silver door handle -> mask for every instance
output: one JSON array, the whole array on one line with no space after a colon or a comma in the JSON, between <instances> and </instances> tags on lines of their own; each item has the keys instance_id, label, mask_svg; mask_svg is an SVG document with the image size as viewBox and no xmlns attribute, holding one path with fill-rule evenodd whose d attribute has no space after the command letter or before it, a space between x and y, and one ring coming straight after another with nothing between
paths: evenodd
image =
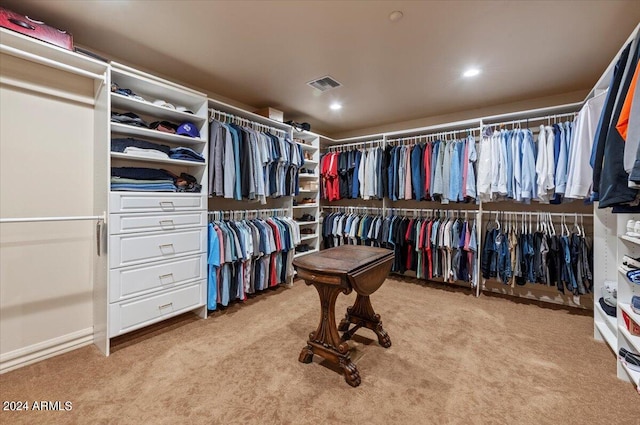
<instances>
[{"instance_id":1,"label":"silver door handle","mask_svg":"<svg viewBox=\"0 0 640 425\"><path fill-rule=\"evenodd\" d=\"M159 306L158 308L161 309L169 307L171 307L173 303L171 301L170 303Z\"/></svg>"}]
</instances>

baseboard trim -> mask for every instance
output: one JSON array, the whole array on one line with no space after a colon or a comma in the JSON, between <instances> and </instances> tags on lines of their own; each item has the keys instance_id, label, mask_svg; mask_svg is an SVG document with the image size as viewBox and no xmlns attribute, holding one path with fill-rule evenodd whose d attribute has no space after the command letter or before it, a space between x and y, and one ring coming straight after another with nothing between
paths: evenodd
<instances>
[{"instance_id":1,"label":"baseboard trim","mask_svg":"<svg viewBox=\"0 0 640 425\"><path fill-rule=\"evenodd\" d=\"M38 343L6 353L0 355L0 374L2 374L61 354L70 351L89 345L93 342L93 328L89 327L75 332Z\"/></svg>"}]
</instances>

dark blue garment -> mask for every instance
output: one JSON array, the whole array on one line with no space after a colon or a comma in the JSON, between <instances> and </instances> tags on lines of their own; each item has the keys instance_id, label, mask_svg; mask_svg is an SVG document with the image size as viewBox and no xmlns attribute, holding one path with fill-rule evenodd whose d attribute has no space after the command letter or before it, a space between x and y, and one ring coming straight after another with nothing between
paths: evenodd
<instances>
[{"instance_id":1,"label":"dark blue garment","mask_svg":"<svg viewBox=\"0 0 640 425\"><path fill-rule=\"evenodd\" d=\"M608 130L605 142L604 156L602 162L602 169L599 190L599 208L605 208L620 204L627 204L634 201L638 193L637 189L627 187L629 176L624 167L624 155L625 141L616 127L620 117L624 103L628 94L633 75L637 65L640 52L640 32L634 41L633 49L627 62L614 108L611 120L611 124Z\"/></svg>"},{"instance_id":2,"label":"dark blue garment","mask_svg":"<svg viewBox=\"0 0 640 425\"><path fill-rule=\"evenodd\" d=\"M160 151L168 155L170 154L170 150L169 146L159 144L150 142L143 140L132 138L117 138L111 140L111 152L124 152L127 147L134 147L144 149L152 149Z\"/></svg>"},{"instance_id":3,"label":"dark blue garment","mask_svg":"<svg viewBox=\"0 0 640 425\"><path fill-rule=\"evenodd\" d=\"M531 234L523 235L522 241L524 242L523 249L523 255L526 267L522 274L526 276L527 282L531 283L535 283L534 260L534 256L533 237Z\"/></svg>"},{"instance_id":4,"label":"dark blue garment","mask_svg":"<svg viewBox=\"0 0 640 425\"><path fill-rule=\"evenodd\" d=\"M512 275L511 266L511 260L510 256L508 238L506 234L499 232L496 237L495 244L498 258L497 267L497 274L500 278L503 283L507 284Z\"/></svg>"},{"instance_id":5,"label":"dark blue garment","mask_svg":"<svg viewBox=\"0 0 640 425\"><path fill-rule=\"evenodd\" d=\"M496 237L498 232L497 229L492 229L486 231L484 246L481 255L481 269L482 275L486 280L492 277L496 277L497 265L497 254Z\"/></svg>"},{"instance_id":6,"label":"dark blue garment","mask_svg":"<svg viewBox=\"0 0 640 425\"><path fill-rule=\"evenodd\" d=\"M362 154L361 151L356 151L355 154L355 164L353 174L353 180L351 196L353 198L358 198L359 192L359 185L358 174L361 161Z\"/></svg>"},{"instance_id":7,"label":"dark blue garment","mask_svg":"<svg viewBox=\"0 0 640 425\"><path fill-rule=\"evenodd\" d=\"M142 180L175 180L175 176L167 171L162 169L156 169L140 167L111 167L111 177L118 177Z\"/></svg>"},{"instance_id":8,"label":"dark blue garment","mask_svg":"<svg viewBox=\"0 0 640 425\"><path fill-rule=\"evenodd\" d=\"M393 154L392 161L393 167L389 167L392 168L392 187L391 198L394 202L398 200L398 196L399 162L400 146L393 148Z\"/></svg>"},{"instance_id":9,"label":"dark blue garment","mask_svg":"<svg viewBox=\"0 0 640 425\"><path fill-rule=\"evenodd\" d=\"M423 155L423 145L418 144L412 147L411 155L411 171L412 183L413 199L419 200L423 200L424 188L424 181L423 174L424 176Z\"/></svg>"},{"instance_id":10,"label":"dark blue garment","mask_svg":"<svg viewBox=\"0 0 640 425\"><path fill-rule=\"evenodd\" d=\"M205 158L199 153L190 148L186 147L179 147L170 149L170 155L169 155L171 159L177 159L193 161L198 162L205 162Z\"/></svg>"},{"instance_id":11,"label":"dark blue garment","mask_svg":"<svg viewBox=\"0 0 640 425\"><path fill-rule=\"evenodd\" d=\"M621 84L625 68L631 49L631 43L629 43L622 52L615 66L612 81L610 85L605 105L602 111L600 121L603 125L597 128L594 140L595 156L593 167L593 182L592 186L595 200L599 199L599 194L601 190L600 186L606 142L607 137L611 120L614 110L616 98Z\"/></svg>"}]
</instances>

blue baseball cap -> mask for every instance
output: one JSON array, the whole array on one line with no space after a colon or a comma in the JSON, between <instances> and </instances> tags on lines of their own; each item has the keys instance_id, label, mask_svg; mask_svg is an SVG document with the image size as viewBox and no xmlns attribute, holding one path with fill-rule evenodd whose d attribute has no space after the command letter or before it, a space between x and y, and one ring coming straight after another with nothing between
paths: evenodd
<instances>
[{"instance_id":1,"label":"blue baseball cap","mask_svg":"<svg viewBox=\"0 0 640 425\"><path fill-rule=\"evenodd\" d=\"M189 122L183 122L183 123L179 125L176 131L176 134L188 136L194 138L199 138L200 136L198 129L193 123Z\"/></svg>"}]
</instances>

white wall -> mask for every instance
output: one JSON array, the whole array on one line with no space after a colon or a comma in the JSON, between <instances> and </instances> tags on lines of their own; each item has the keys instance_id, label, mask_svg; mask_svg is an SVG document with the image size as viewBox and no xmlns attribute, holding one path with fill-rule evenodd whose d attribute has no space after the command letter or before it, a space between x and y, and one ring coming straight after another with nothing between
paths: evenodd
<instances>
[{"instance_id":1,"label":"white wall","mask_svg":"<svg viewBox=\"0 0 640 425\"><path fill-rule=\"evenodd\" d=\"M94 135L93 108L83 100L93 101L93 81L2 54L0 64L0 217L59 216L93 215L93 139ZM93 244L94 222L61 222L57 223L30 223L0 224L0 368L18 354L46 346L50 342L61 342L65 337L92 332L92 260L95 250ZM74 100L57 97L56 92L65 93Z\"/></svg>"}]
</instances>

